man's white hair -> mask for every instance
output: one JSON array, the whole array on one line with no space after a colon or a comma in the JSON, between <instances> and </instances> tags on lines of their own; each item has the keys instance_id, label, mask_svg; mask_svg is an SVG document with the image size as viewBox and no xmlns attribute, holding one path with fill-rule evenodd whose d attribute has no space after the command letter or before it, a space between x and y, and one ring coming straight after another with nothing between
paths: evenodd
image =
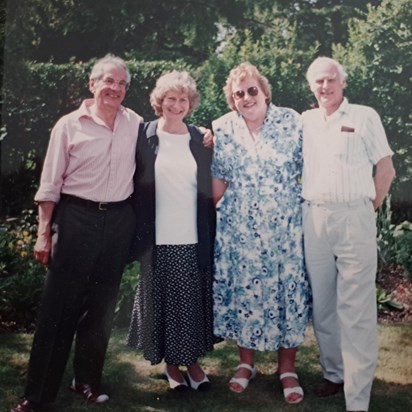
<instances>
[{"instance_id":1,"label":"man's white hair","mask_svg":"<svg viewBox=\"0 0 412 412\"><path fill-rule=\"evenodd\" d=\"M341 82L346 81L347 77L348 77L347 73L342 65L337 61L331 58L322 56L317 58L312 62L308 68L306 75L306 79L310 85L314 79L315 74L319 66L329 64L335 66L339 74L339 77Z\"/></svg>"}]
</instances>

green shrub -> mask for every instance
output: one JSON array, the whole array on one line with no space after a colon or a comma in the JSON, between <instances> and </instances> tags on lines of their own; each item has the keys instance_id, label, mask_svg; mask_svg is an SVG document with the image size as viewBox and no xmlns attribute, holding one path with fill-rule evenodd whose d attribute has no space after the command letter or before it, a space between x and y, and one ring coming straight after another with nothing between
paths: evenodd
<instances>
[{"instance_id":1,"label":"green shrub","mask_svg":"<svg viewBox=\"0 0 412 412\"><path fill-rule=\"evenodd\" d=\"M7 220L0 228L0 332L6 330L21 330L30 331L34 330L36 317L40 301L47 268L46 266L34 260L33 255L33 249L36 238L37 228L36 213L32 210L25 210L20 217ZM128 325L131 315L139 272L139 264L135 262L126 267L122 279L115 314L115 325L121 327Z\"/></svg>"},{"instance_id":2,"label":"green shrub","mask_svg":"<svg viewBox=\"0 0 412 412\"><path fill-rule=\"evenodd\" d=\"M134 262L126 266L122 278L117 302L114 321L115 326L120 327L124 327L129 325L130 320L132 312L136 288L138 282L139 274L139 269L140 267L138 262Z\"/></svg>"},{"instance_id":3,"label":"green shrub","mask_svg":"<svg viewBox=\"0 0 412 412\"><path fill-rule=\"evenodd\" d=\"M393 159L397 174L392 186L393 203L404 205L402 209L402 220L398 220L398 216L394 216L398 223L412 219L411 196L412 162L412 147L410 143L412 137L410 95L411 85L412 51L411 33L412 9L410 0L383 0L380 5L375 7L369 4L366 19L360 18L352 20L349 24L349 36L347 44L335 45L333 54L346 68L349 76L345 93L350 102L368 105L374 108L381 116L390 145L394 153Z\"/></svg>"},{"instance_id":4,"label":"green shrub","mask_svg":"<svg viewBox=\"0 0 412 412\"><path fill-rule=\"evenodd\" d=\"M388 309L393 310L393 309L402 311L404 309L404 305L391 299L391 292L389 292L379 287L377 287L376 292L376 296L378 308L379 311L386 309Z\"/></svg>"},{"instance_id":5,"label":"green shrub","mask_svg":"<svg viewBox=\"0 0 412 412\"><path fill-rule=\"evenodd\" d=\"M19 215L23 209L32 207L34 195L37 189L41 168L48 144L52 127L60 117L78 108L83 99L92 97L88 87L88 79L94 60L86 63L75 63L71 62L64 64L26 62L16 67L17 73L8 73L4 80L3 91L7 98L3 103L3 124L0 130L1 154L1 169L0 212L4 215ZM190 66L180 60L143 62L129 59L128 64L132 76L132 80L124 104L143 116L146 121L155 118L154 112L149 103L149 96L157 78L165 72L174 69L191 70Z\"/></svg>"},{"instance_id":6,"label":"green shrub","mask_svg":"<svg viewBox=\"0 0 412 412\"><path fill-rule=\"evenodd\" d=\"M386 266L396 263L396 259L394 247L395 240L394 237L394 230L395 226L392 222L391 195L388 195L385 200L385 201L377 211L377 238L378 254L379 270Z\"/></svg>"},{"instance_id":7,"label":"green shrub","mask_svg":"<svg viewBox=\"0 0 412 412\"><path fill-rule=\"evenodd\" d=\"M393 232L394 242L394 251L395 255L396 263L402 266L411 279L412 277L412 222L405 221L395 227Z\"/></svg>"},{"instance_id":8,"label":"green shrub","mask_svg":"<svg viewBox=\"0 0 412 412\"><path fill-rule=\"evenodd\" d=\"M33 330L46 272L46 267L33 259L33 250L36 234L36 218L33 210L26 210L19 218L7 220L0 233L0 330L13 329Z\"/></svg>"}]
</instances>

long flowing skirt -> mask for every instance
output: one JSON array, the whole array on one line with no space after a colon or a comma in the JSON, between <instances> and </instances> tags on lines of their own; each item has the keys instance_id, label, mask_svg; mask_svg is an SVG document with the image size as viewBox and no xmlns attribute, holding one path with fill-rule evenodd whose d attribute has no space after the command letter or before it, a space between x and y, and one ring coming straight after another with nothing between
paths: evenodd
<instances>
[{"instance_id":1,"label":"long flowing skirt","mask_svg":"<svg viewBox=\"0 0 412 412\"><path fill-rule=\"evenodd\" d=\"M154 265L142 263L140 278L136 294L127 341L128 345L138 350L142 350L145 359L149 360L152 364L159 364L163 359L166 363L176 365L189 365L195 363L197 359L213 349L213 345L217 340L213 334L212 278L210 271L202 274L198 267L197 245L161 245L155 247Z\"/></svg>"}]
</instances>

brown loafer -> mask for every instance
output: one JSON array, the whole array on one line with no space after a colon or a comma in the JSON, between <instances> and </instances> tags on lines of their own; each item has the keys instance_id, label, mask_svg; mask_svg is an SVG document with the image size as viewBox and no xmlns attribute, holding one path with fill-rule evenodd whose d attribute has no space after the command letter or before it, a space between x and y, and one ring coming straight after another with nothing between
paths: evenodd
<instances>
[{"instance_id":1,"label":"brown loafer","mask_svg":"<svg viewBox=\"0 0 412 412\"><path fill-rule=\"evenodd\" d=\"M9 412L34 412L35 410L35 406L28 401L26 400L21 401L16 407L12 408Z\"/></svg>"},{"instance_id":2,"label":"brown loafer","mask_svg":"<svg viewBox=\"0 0 412 412\"><path fill-rule=\"evenodd\" d=\"M336 383L325 379L315 388L314 392L316 396L321 397L327 397L332 396L343 390L343 383Z\"/></svg>"},{"instance_id":3,"label":"brown loafer","mask_svg":"<svg viewBox=\"0 0 412 412\"><path fill-rule=\"evenodd\" d=\"M106 402L110 399L108 395L94 389L88 384L76 383L74 378L70 387L71 390L75 392L83 395L86 400L92 403L101 404Z\"/></svg>"}]
</instances>

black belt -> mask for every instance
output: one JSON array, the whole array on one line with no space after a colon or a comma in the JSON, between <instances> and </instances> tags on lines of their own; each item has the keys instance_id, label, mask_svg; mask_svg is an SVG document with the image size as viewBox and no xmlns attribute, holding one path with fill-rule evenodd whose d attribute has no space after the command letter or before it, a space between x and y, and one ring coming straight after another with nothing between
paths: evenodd
<instances>
[{"instance_id":1,"label":"black belt","mask_svg":"<svg viewBox=\"0 0 412 412\"><path fill-rule=\"evenodd\" d=\"M128 204L131 198L130 196L126 199L121 201L115 202L98 202L85 199L77 197L72 195L66 194L61 194L61 200L69 203L73 203L81 206L87 208L96 210L105 211L113 209L124 206L124 205Z\"/></svg>"}]
</instances>

